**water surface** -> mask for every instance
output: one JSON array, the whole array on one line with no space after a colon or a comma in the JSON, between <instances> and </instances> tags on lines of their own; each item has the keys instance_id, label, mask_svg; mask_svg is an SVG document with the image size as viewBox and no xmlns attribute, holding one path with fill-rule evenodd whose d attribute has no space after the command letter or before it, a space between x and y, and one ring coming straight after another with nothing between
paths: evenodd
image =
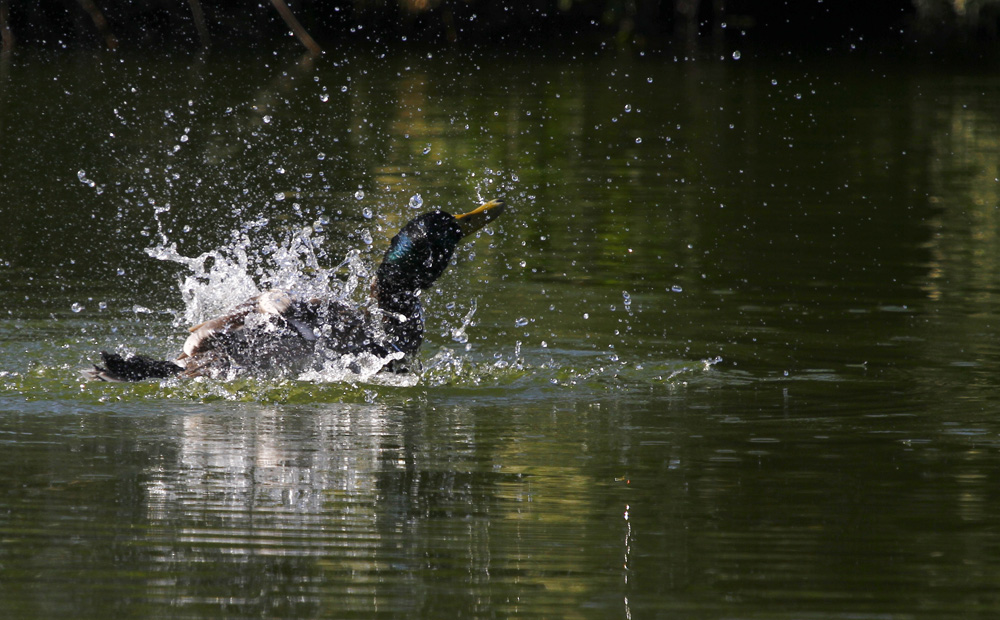
<instances>
[{"instance_id":1,"label":"water surface","mask_svg":"<svg viewBox=\"0 0 1000 620\"><path fill-rule=\"evenodd\" d=\"M0 112L0 605L4 617L162 617L963 618L996 616L1000 573L997 277L1000 272L1000 78L968 69L831 59L683 59L584 54L557 59L397 51L390 54L351 51L305 62L293 56L180 58L17 53L3 69ZM103 349L167 356L178 352L188 318L282 281L296 265L366 289L366 275L398 227L421 209L461 210L493 195L507 198L510 213L456 255L455 264L427 296L424 371L410 380L288 377L126 385L84 384L77 374ZM198 271L155 256L170 247L185 258L216 252Z\"/></svg>"}]
</instances>

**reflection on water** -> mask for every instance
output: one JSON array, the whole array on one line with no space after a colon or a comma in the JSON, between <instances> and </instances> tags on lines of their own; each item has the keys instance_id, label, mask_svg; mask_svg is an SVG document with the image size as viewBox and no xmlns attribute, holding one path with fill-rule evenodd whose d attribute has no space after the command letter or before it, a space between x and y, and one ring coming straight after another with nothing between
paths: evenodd
<instances>
[{"instance_id":1,"label":"reflection on water","mask_svg":"<svg viewBox=\"0 0 1000 620\"><path fill-rule=\"evenodd\" d=\"M262 410L249 417L194 415L177 421L178 454L152 469L142 488L148 499L148 521L154 531L170 532L168 544L150 559L156 570L167 574L185 571L190 562L212 561L228 567L230 584L243 594L228 605L247 611L260 608L260 594L253 590L267 584L266 575L280 571L296 572L296 579L282 584L289 607L316 607L315 589L324 583L327 569L347 578L336 594L339 608L363 610L374 595L379 569L379 536L375 533L377 493L375 473L380 459L379 438L386 433L385 409L352 407L323 412L309 412L299 421L274 410ZM199 592L198 585L175 583L171 589L158 594L178 604L211 604L211 597Z\"/></svg>"},{"instance_id":2,"label":"reflection on water","mask_svg":"<svg viewBox=\"0 0 1000 620\"><path fill-rule=\"evenodd\" d=\"M997 609L997 359L995 294L1000 82L992 75L900 66L753 60L692 62L594 57L541 61L490 57L329 55L314 62L269 58L150 59L19 55L4 73L0 102L0 294L0 615L9 617L440 617L993 617ZM168 355L179 347L186 307L178 265L151 259L144 250L174 243L184 257L225 249L254 287L304 229L327 239L313 269L334 267L353 249L369 265L412 212L411 199L448 209L502 193L514 208L491 234L459 252L456 266L427 297L425 371L408 382L258 381L82 385L76 374L103 348Z\"/></svg>"},{"instance_id":3,"label":"reflection on water","mask_svg":"<svg viewBox=\"0 0 1000 620\"><path fill-rule=\"evenodd\" d=\"M571 468L538 463L518 446L501 446L521 420L480 420L492 412L461 407L439 416L432 402L425 407L332 406L309 409L195 413L184 410L162 418L158 428L126 419L115 425L121 438L73 439L83 457L40 455L31 450L28 428L7 444L20 450L26 467L17 472L24 485L8 496L19 508L6 516L5 530L16 535L3 560L12 583L22 582L5 600L12 609L38 611L50 603L32 588L31 570L59 571L70 582L82 580L116 595L193 610L228 611L242 615L316 613L399 613L465 609L473 613L539 609L573 598L588 598L619 581L621 571L591 556L592 545L580 545L590 537L610 555L616 553L614 541L601 542L601 530L617 528L606 511L589 506L589 485ZM50 533L30 527L31 517L70 509ZM78 515L71 507L90 494L110 499ZM70 467L54 480L24 471L59 464ZM89 614L101 608L95 599L81 608ZM58 570L47 558L61 555Z\"/></svg>"}]
</instances>

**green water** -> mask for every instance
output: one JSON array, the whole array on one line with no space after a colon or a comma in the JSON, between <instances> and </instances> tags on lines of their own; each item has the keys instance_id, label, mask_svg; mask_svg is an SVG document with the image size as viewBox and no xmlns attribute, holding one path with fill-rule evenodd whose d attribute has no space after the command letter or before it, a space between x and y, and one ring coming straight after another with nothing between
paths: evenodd
<instances>
[{"instance_id":1,"label":"green water","mask_svg":"<svg viewBox=\"0 0 1000 620\"><path fill-rule=\"evenodd\" d=\"M390 53L334 52L310 64L293 56L184 58L20 53L0 64L0 614L12 618L392 618L405 617L667 618L993 618L1000 610L1000 349L997 284L1000 272L1000 76L968 69L842 59L664 58L585 54L558 59L396 51ZM416 193L426 208L464 209L482 199L503 195L511 209L488 233L460 250L449 272L427 296L424 372L411 383L300 380L292 377L119 385L82 383L78 374L102 349L170 356L183 342L185 267L149 257L144 250L175 243L180 254L246 250L249 276L301 229L322 230L321 267L331 268L355 248L370 265L408 216Z\"/></svg>"}]
</instances>

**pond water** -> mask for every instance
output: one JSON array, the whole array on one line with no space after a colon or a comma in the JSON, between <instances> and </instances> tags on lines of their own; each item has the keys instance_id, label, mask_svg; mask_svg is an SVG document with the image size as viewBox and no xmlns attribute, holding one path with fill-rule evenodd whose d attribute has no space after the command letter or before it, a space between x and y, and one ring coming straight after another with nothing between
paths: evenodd
<instances>
[{"instance_id":1,"label":"pond water","mask_svg":"<svg viewBox=\"0 0 1000 620\"><path fill-rule=\"evenodd\" d=\"M285 617L786 618L973 618L1000 613L1000 290L1000 76L972 69L854 58L652 57L580 52L562 57L351 50L309 61L290 54L210 57L18 53L0 64L0 615L13 618ZM179 351L187 322L268 286L318 274L366 291L368 272L400 225L422 209L459 211L497 195L510 204L506 215L458 251L448 273L424 297L427 327L422 372L406 379L292 376L115 384L85 383L78 374L103 350L170 356Z\"/></svg>"}]
</instances>

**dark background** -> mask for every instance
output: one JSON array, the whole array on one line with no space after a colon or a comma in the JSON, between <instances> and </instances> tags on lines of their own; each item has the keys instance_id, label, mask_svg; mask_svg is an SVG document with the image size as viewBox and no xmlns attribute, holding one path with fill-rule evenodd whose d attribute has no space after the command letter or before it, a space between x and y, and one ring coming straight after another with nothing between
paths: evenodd
<instances>
[{"instance_id":1,"label":"dark background","mask_svg":"<svg viewBox=\"0 0 1000 620\"><path fill-rule=\"evenodd\" d=\"M870 49L962 47L979 49L985 56L995 55L1000 27L1000 2L994 0L747 0L523 0L516 2L497 0L269 0L254 2L235 0L0 0L0 17L5 47L29 46L53 48L116 48L195 49L233 44L266 48L295 41L276 5L285 3L313 39L323 48L348 42L381 45L399 42L487 46L506 48L592 43L655 51L699 42L735 40L745 44L807 50Z\"/></svg>"}]
</instances>

